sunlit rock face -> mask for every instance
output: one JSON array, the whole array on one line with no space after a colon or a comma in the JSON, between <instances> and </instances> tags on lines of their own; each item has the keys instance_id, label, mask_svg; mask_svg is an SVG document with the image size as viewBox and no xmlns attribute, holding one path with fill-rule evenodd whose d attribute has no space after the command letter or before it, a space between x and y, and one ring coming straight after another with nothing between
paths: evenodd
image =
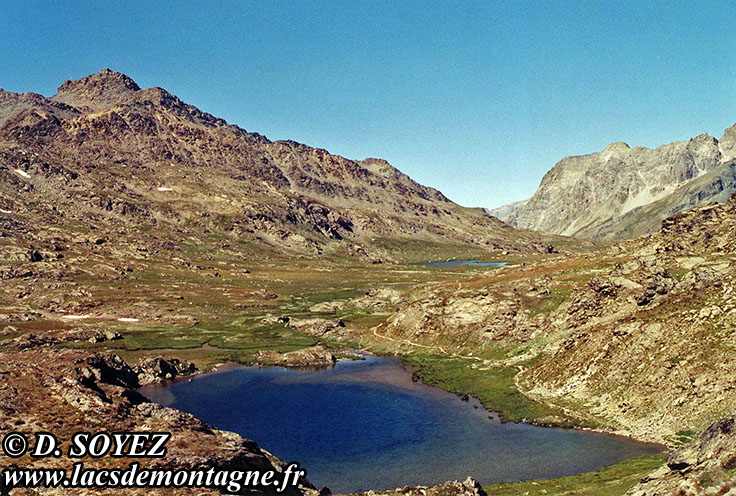
<instances>
[{"instance_id":1,"label":"sunlit rock face","mask_svg":"<svg viewBox=\"0 0 736 496\"><path fill-rule=\"evenodd\" d=\"M630 148L626 143L612 143L601 152L564 158L545 175L538 190L529 200L496 209L490 212L514 226L559 234L581 237L625 239L656 231L664 218L690 207L714 201L725 202L736 189L736 167L733 162L736 151L736 126L727 129L720 140L704 134L686 141L675 142L652 149L641 147Z\"/></svg>"}]
</instances>

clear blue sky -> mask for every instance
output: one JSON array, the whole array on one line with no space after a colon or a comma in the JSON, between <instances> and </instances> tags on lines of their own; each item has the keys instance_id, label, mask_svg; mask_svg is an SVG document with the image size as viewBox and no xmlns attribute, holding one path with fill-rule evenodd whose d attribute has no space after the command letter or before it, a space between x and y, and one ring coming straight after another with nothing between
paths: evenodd
<instances>
[{"instance_id":1,"label":"clear blue sky","mask_svg":"<svg viewBox=\"0 0 736 496\"><path fill-rule=\"evenodd\" d=\"M465 205L491 207L531 196L544 173L565 155L596 152L615 140L651 147L706 132L718 136L736 120L736 2L572 2L561 7L562 2L304 1L257 2L235 1L67 1L3 0L0 5L0 88L52 95L63 80L77 78L108 67L131 75L141 86L162 86L200 108L272 139L293 139L352 158L384 157L423 184L438 187L452 199Z\"/></svg>"}]
</instances>

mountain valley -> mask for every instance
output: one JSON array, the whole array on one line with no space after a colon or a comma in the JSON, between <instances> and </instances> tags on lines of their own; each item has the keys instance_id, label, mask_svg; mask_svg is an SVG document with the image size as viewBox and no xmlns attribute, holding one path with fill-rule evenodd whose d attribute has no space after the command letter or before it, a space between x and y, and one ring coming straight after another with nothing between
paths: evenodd
<instances>
[{"instance_id":1,"label":"mountain valley","mask_svg":"<svg viewBox=\"0 0 736 496\"><path fill-rule=\"evenodd\" d=\"M599 154L565 159L548 174L534 198L497 213L506 223L479 209L461 207L434 189L420 185L381 159L352 160L291 141L272 141L203 112L161 88L142 89L128 76L108 70L61 85L55 96L0 91L0 425L5 430L72 432L76 430L172 430L172 456L154 463L180 467L283 467L283 462L251 441L212 427L186 413L154 404L136 392L139 386L235 364L328 366L359 351L397 357L414 369L416 379L478 400L508 421L591 429L664 445L672 454L626 461L599 472L546 481L511 482L482 487L472 479L429 488L405 488L385 494L433 495L610 494L645 496L728 490L734 485L736 377L736 264L735 127L719 141L707 136L650 150L615 143ZM503 267L461 265L429 268L424 263L448 260L507 262ZM303 479L294 494L327 495ZM13 463L42 467L44 461L24 457Z\"/></svg>"}]
</instances>

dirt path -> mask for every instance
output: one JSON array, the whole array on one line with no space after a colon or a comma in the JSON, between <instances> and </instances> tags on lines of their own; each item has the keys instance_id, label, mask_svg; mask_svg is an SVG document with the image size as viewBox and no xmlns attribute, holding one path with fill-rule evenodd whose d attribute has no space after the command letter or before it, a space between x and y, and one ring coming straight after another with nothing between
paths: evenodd
<instances>
[{"instance_id":1,"label":"dirt path","mask_svg":"<svg viewBox=\"0 0 736 496\"><path fill-rule=\"evenodd\" d=\"M483 361L482 359L474 356L466 356L453 353L447 352L443 347L439 346L434 347L429 345L424 345L408 340L397 340L388 336L379 334L376 327L372 331L374 336L396 343L400 345L402 344L432 350L437 350L448 357L465 359L479 361Z\"/></svg>"}]
</instances>

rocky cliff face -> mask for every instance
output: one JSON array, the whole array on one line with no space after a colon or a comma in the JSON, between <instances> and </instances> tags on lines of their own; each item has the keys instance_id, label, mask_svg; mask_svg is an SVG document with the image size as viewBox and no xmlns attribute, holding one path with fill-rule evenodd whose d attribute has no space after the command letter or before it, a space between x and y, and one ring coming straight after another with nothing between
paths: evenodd
<instances>
[{"instance_id":1,"label":"rocky cliff face","mask_svg":"<svg viewBox=\"0 0 736 496\"><path fill-rule=\"evenodd\" d=\"M730 416L717 421L711 425L696 439L671 453L665 465L645 478L628 492L628 496L662 496L675 494L682 495L736 495L736 416Z\"/></svg>"},{"instance_id":2,"label":"rocky cliff face","mask_svg":"<svg viewBox=\"0 0 736 496\"><path fill-rule=\"evenodd\" d=\"M661 220L689 207L715 201L724 202L736 189L736 171L733 162L736 151L736 129L732 127L726 130L720 141L705 134L687 141L670 143L654 149L639 147L630 148L626 143L613 143L600 153L564 158L545 175L536 193L528 201L494 209L491 213L517 227L579 237L625 239L656 231Z\"/></svg>"},{"instance_id":3,"label":"rocky cliff face","mask_svg":"<svg viewBox=\"0 0 736 496\"><path fill-rule=\"evenodd\" d=\"M130 238L136 228L138 238L157 238L156 232L171 234L168 238L224 238L255 244L277 252L312 256L332 252L376 260L390 256L373 241L377 238L461 244L512 250L540 250L545 246L539 235L518 232L479 209L467 209L453 203L436 190L420 185L381 159L352 160L292 141L273 141L225 122L186 103L162 88L142 89L127 76L106 69L94 75L63 83L53 97L0 91L0 215L13 222L46 227L88 229L117 238ZM28 225L23 228L28 235L35 229Z\"/></svg>"}]
</instances>

